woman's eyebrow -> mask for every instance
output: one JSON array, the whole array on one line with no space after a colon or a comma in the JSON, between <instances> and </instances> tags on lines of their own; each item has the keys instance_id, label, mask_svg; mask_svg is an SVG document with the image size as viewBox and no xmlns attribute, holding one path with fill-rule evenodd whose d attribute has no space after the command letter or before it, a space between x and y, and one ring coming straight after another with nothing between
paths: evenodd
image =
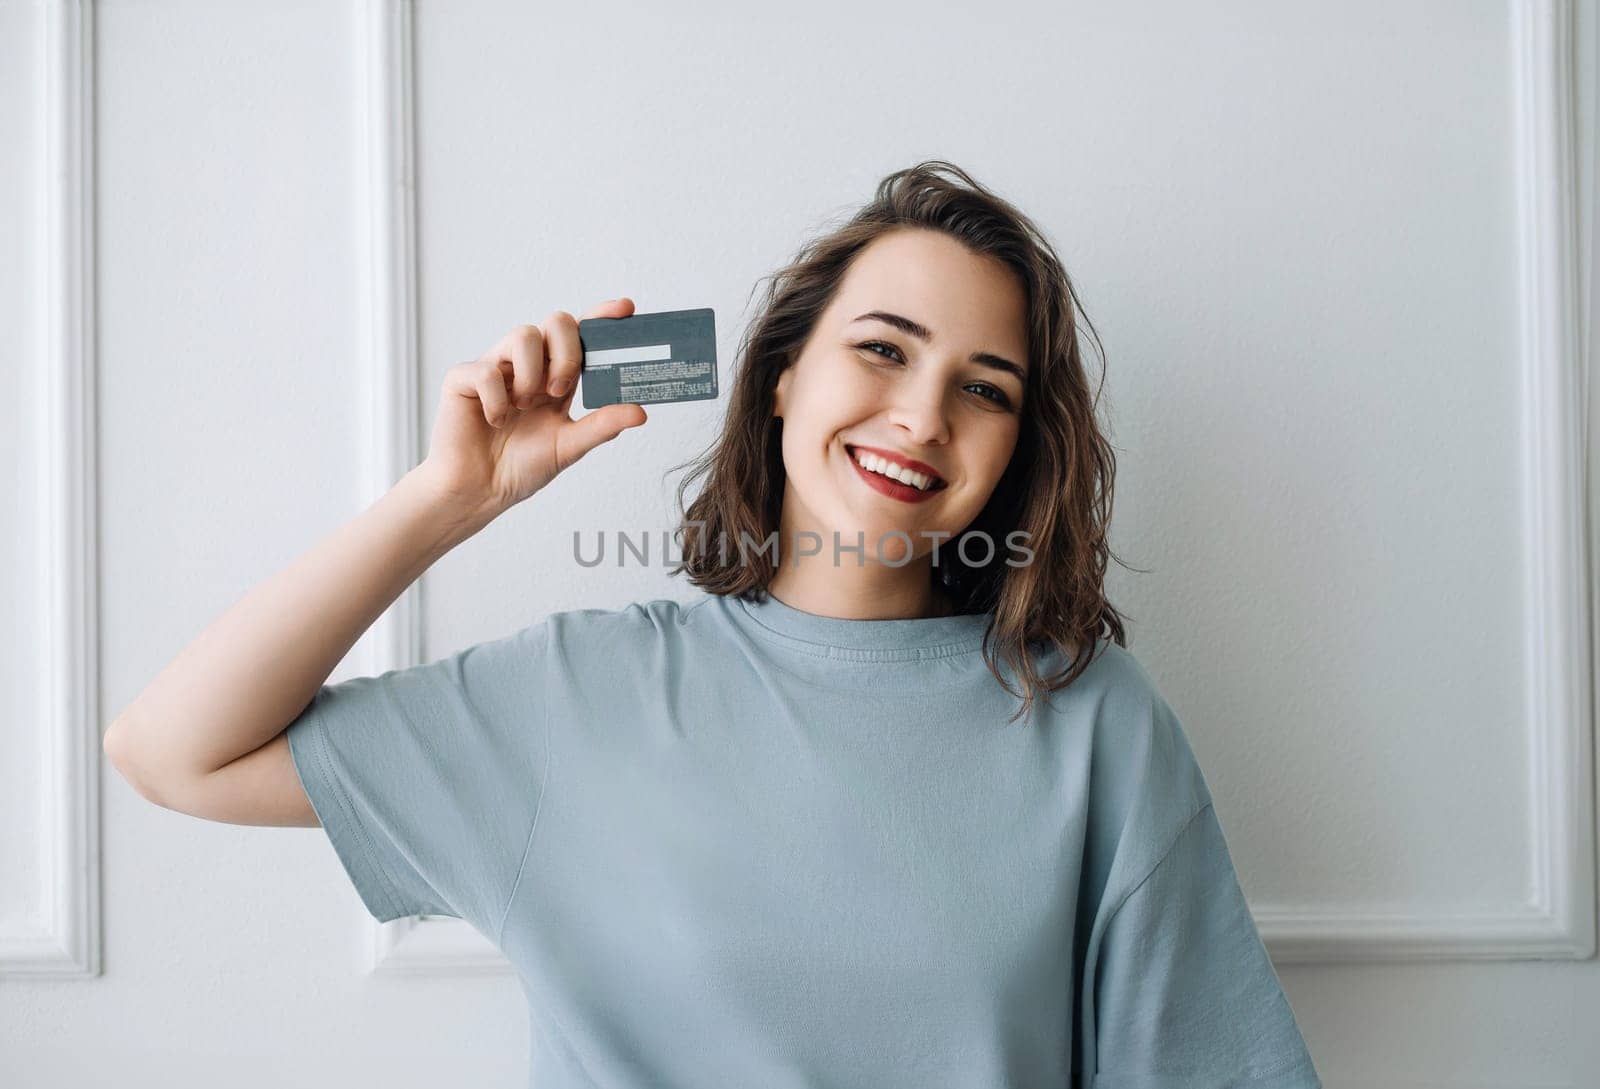
<instances>
[{"instance_id":1,"label":"woman's eyebrow","mask_svg":"<svg viewBox=\"0 0 1600 1089\"><path fill-rule=\"evenodd\" d=\"M925 342L930 341L932 337L930 330L920 323L898 314L879 310L873 310L858 316L850 324L866 320L876 320L890 325L909 335ZM969 357L971 361L1012 374L1021 384L1026 385L1026 374L1021 366L1003 357L987 352L975 352Z\"/></svg>"}]
</instances>

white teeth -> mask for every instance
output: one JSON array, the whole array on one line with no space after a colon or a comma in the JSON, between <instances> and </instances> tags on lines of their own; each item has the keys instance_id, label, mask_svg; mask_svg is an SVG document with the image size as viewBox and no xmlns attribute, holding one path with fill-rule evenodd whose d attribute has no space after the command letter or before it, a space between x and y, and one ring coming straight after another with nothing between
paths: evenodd
<instances>
[{"instance_id":1,"label":"white teeth","mask_svg":"<svg viewBox=\"0 0 1600 1089\"><path fill-rule=\"evenodd\" d=\"M935 478L903 468L875 455L857 450L853 453L858 463L868 470L909 485L923 491L930 490Z\"/></svg>"}]
</instances>

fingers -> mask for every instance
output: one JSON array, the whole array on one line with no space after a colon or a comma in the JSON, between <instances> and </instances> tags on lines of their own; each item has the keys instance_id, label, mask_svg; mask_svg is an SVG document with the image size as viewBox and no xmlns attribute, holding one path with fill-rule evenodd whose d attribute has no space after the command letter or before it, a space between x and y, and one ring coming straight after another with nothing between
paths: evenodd
<instances>
[{"instance_id":1,"label":"fingers","mask_svg":"<svg viewBox=\"0 0 1600 1089\"><path fill-rule=\"evenodd\" d=\"M451 367L446 371L442 395L461 397L479 402L480 409L486 421L493 426L502 426L510 416L510 407L505 385L510 375L510 363L495 357L491 354L474 361L462 362Z\"/></svg>"},{"instance_id":2,"label":"fingers","mask_svg":"<svg viewBox=\"0 0 1600 1089\"><path fill-rule=\"evenodd\" d=\"M607 300L593 307L583 315L583 320L596 317L615 318L631 316L634 310L634 305L632 299L625 296L617 299Z\"/></svg>"},{"instance_id":3,"label":"fingers","mask_svg":"<svg viewBox=\"0 0 1600 1089\"><path fill-rule=\"evenodd\" d=\"M578 322L570 313L558 310L551 314L544 324L546 349L548 358L546 393L558 399L572 389L578 378L583 353L578 331Z\"/></svg>"},{"instance_id":4,"label":"fingers","mask_svg":"<svg viewBox=\"0 0 1600 1089\"><path fill-rule=\"evenodd\" d=\"M507 333L497 345L475 362L459 364L447 373L446 388L454 394L478 398L486 421L496 427L507 425L514 411L526 410L541 395L561 400L575 389L582 365L583 352L576 319L568 312L557 310L541 326L519 325ZM600 303L585 313L584 317L619 318L632 315L635 306L630 298L622 297ZM607 438L633 424L622 423Z\"/></svg>"},{"instance_id":5,"label":"fingers","mask_svg":"<svg viewBox=\"0 0 1600 1089\"><path fill-rule=\"evenodd\" d=\"M473 387L482 405L486 420L497 428L503 426L510 417L510 403L506 388L508 364L504 361L496 359L481 360L473 377Z\"/></svg>"},{"instance_id":6,"label":"fingers","mask_svg":"<svg viewBox=\"0 0 1600 1089\"><path fill-rule=\"evenodd\" d=\"M581 319L575 319L570 313L560 310L553 312L543 325L547 362L546 392L552 397L561 398L572 391L577 384L582 364L583 352L578 330L578 321L593 318L618 318L630 316L635 306L630 298L622 297L603 302L589 309Z\"/></svg>"},{"instance_id":7,"label":"fingers","mask_svg":"<svg viewBox=\"0 0 1600 1089\"><path fill-rule=\"evenodd\" d=\"M544 383L546 348L546 334L537 326L521 325L514 328L497 347L497 353L502 360L509 360L512 365L512 389L511 398L519 409L528 407L535 393L541 391Z\"/></svg>"}]
</instances>

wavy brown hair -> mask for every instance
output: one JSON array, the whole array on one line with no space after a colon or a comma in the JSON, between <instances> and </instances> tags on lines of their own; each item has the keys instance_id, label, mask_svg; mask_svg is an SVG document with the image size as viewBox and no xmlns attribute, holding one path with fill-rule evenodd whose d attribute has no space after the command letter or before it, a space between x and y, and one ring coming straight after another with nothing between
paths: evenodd
<instances>
[{"instance_id":1,"label":"wavy brown hair","mask_svg":"<svg viewBox=\"0 0 1600 1089\"><path fill-rule=\"evenodd\" d=\"M1123 619L1104 596L1115 464L1113 449L1096 422L1099 387L1092 395L1079 347L1078 315L1084 313L1070 278L1046 237L1021 211L946 160L929 160L883 177L873 197L842 225L804 244L792 262L769 276L762 304L742 337L721 433L699 457L667 471L693 466L677 487L682 558L670 571L711 593L762 601L777 567L763 549L752 561L744 549L729 563L726 541L763 542L779 531L785 475L781 451L781 421L773 416L773 392L779 375L796 360L857 253L885 233L906 228L934 229L960 241L971 253L995 257L1015 271L1026 293L1030 359L1018 440L1010 462L985 507L962 533L982 531L998 542L1015 530L1025 531L1033 561L1014 567L997 546L982 566L968 566L958 552L958 532L933 552L932 575L962 614L987 613L991 618L982 643L984 660L1006 691L1025 697L1015 717L1025 714L1037 695L1066 687L1087 668L1103 635L1126 647ZM1068 664L1052 675L1041 675L1034 652L1059 647ZM1082 318L1101 358L1101 386L1105 376L1103 348L1086 313ZM686 508L683 499L691 482L704 476L706 484ZM1024 682L1026 693L1018 693L1002 674L1002 663Z\"/></svg>"}]
</instances>

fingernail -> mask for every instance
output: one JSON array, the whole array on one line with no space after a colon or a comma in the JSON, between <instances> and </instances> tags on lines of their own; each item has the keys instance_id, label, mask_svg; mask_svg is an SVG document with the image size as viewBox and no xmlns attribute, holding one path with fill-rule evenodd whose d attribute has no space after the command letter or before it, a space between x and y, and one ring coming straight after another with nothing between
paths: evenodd
<instances>
[{"instance_id":1,"label":"fingernail","mask_svg":"<svg viewBox=\"0 0 1600 1089\"><path fill-rule=\"evenodd\" d=\"M552 395L558 397L564 395L570 387L571 383L570 379L563 378L556 381L552 387Z\"/></svg>"}]
</instances>

